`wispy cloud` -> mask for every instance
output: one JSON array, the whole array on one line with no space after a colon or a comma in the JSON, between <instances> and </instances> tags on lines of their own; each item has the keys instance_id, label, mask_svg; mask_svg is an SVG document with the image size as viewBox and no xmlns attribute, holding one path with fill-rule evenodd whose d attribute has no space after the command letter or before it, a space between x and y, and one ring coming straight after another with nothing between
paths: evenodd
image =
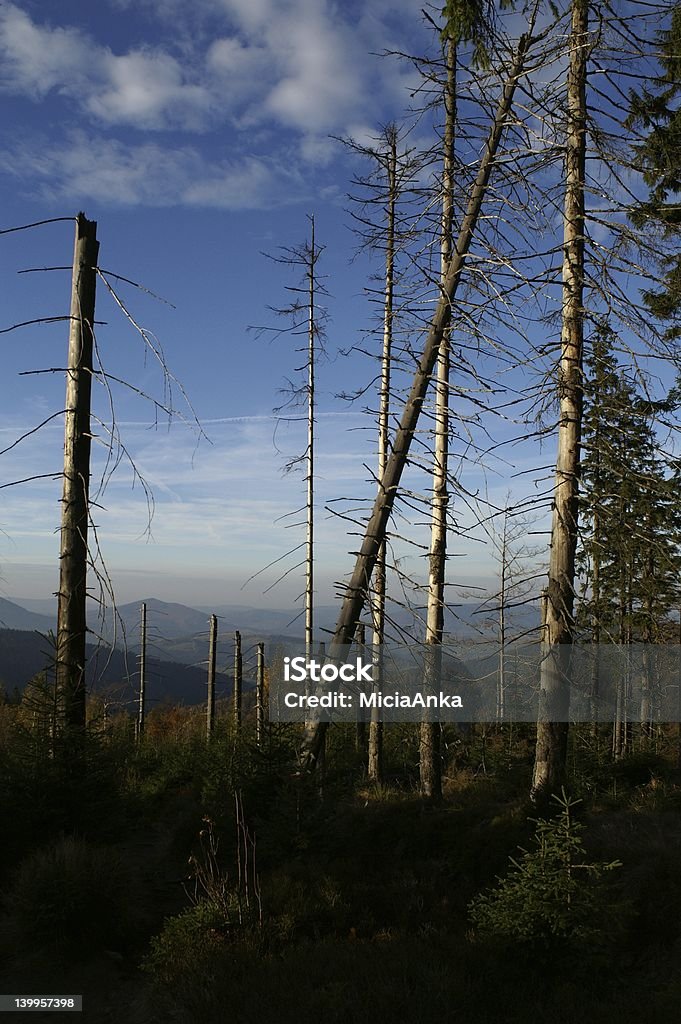
<instances>
[{"instance_id":1,"label":"wispy cloud","mask_svg":"<svg viewBox=\"0 0 681 1024\"><path fill-rule=\"evenodd\" d=\"M263 590L278 578L275 570L263 574L242 593L238 590L251 574L303 541L303 530L287 527L300 518L288 515L305 504L305 487L301 474L282 474L283 457L272 445L272 415L214 417L203 422L214 444L196 446L194 435L184 428L150 431L147 423L130 419L118 423L127 446L155 496L155 516L147 536L147 505L128 468L122 463L94 511L104 556L116 579L126 567L139 573L123 592L126 599L138 598L162 585L161 575L166 574L166 588L156 592L198 604L203 580L216 579L214 591L225 601L261 602ZM374 441L353 429L363 414L341 410L319 416L316 486L317 506L316 546L319 586L327 602L331 594L331 581L351 569L359 527L324 511L330 501L338 512L348 507L367 513L376 490L368 467L375 465ZM14 567L32 561L57 571L60 480L42 481L4 491L0 524L0 565L6 581L5 593L21 595L23 570ZM57 469L63 440L61 420L56 420L0 461L2 481ZM451 553L467 552L470 558L452 565L455 580L465 571L477 585L476 575L490 560L480 543L452 535ZM422 578L426 567L425 554L395 543L405 569ZM409 528L398 514L397 531L427 542L427 514L420 516L410 506L403 510L420 524ZM299 570L267 599L285 605L299 593L301 577ZM280 440L287 451L302 450L305 424L292 426ZM0 420L1 445L26 430L26 419ZM427 493L430 478L412 469L404 485ZM506 484L491 482L489 497L501 506L506 502ZM463 528L470 517L455 496L452 513ZM97 481L103 457L100 445L94 447L93 481ZM194 577L194 591L178 588L177 579ZM468 470L467 482L484 492L485 480L474 478ZM343 495L354 498L350 503L334 504ZM295 553L279 570L296 564ZM147 587L139 579L140 572L150 577ZM527 462L538 457L527 450ZM532 487L523 479L519 488Z\"/></svg>"},{"instance_id":2,"label":"wispy cloud","mask_svg":"<svg viewBox=\"0 0 681 1024\"><path fill-rule=\"evenodd\" d=\"M118 140L74 131L65 142L36 144L36 140L17 142L0 153L0 168L51 199L68 199L74 195L106 203L160 207L175 205L235 210L261 208L294 201L304 194L306 187L300 176L294 169L283 167L277 161L253 156L243 156L240 160L208 160L194 146L170 147L151 142L130 145Z\"/></svg>"},{"instance_id":3,"label":"wispy cloud","mask_svg":"<svg viewBox=\"0 0 681 1024\"><path fill-rule=\"evenodd\" d=\"M343 17L340 8L324 0L223 0L210 5L224 14L224 28L211 39L197 44L192 55L179 55L156 40L117 54L76 27L37 22L15 3L5 2L0 6L0 54L3 58L2 89L40 100L54 90L94 120L109 125L126 125L145 130L176 128L200 130L238 115L251 124L269 119L307 135L337 131L376 102L380 76L368 52L378 42L376 21Z\"/></svg>"},{"instance_id":4,"label":"wispy cloud","mask_svg":"<svg viewBox=\"0 0 681 1024\"><path fill-rule=\"evenodd\" d=\"M143 6L152 19L146 40L119 52L75 26L54 24L59 12L50 10L50 20L33 16L18 3L0 0L0 90L38 102L59 103L60 140L17 134L5 149L4 168L38 182L42 192L59 198L76 195L124 204L204 206L235 209L275 204L310 193L309 172L328 164L335 153L329 134L346 134L355 124L379 121L386 102L392 102L400 77L392 63L377 60L371 53L395 43L394 6L380 2L358 13L327 0L197 0L191 6L191 18L210 17L210 29L192 34L177 27L190 13L174 0L145 0ZM178 130L196 135L193 145L167 144L162 132ZM121 129L157 134L155 141L137 140ZM219 147L229 139L230 158L220 158ZM127 0L108 0L117 9L129 7ZM218 129L224 137L205 134Z\"/></svg>"},{"instance_id":5,"label":"wispy cloud","mask_svg":"<svg viewBox=\"0 0 681 1024\"><path fill-rule=\"evenodd\" d=\"M141 422L121 421L120 427L137 466L153 490L156 509L149 536L145 498L123 463L94 510L104 557L112 571L127 566L174 574L223 575L237 593L251 574L304 540L302 531L287 528L296 518L283 518L304 504L305 486L300 474L283 475L282 458L272 446L272 416L219 417L206 422L214 444L196 447L192 434L183 428L150 432ZM4 491L0 532L0 563L6 579L5 593L21 594L22 571L13 568L28 561L57 567L60 480L36 482ZM342 430L353 418L342 412L321 417L319 430L317 555L320 574L330 579L346 569L344 552L354 544L346 538L346 522L329 518L322 509L326 500L344 492L369 491L362 464L367 459L352 434ZM63 425L57 420L0 461L2 481L58 468ZM263 589L278 578L276 571L260 577L240 598L259 602ZM299 572L292 575L289 587L275 592L273 600L285 604L301 590ZM4 421L0 425L0 439L16 436L26 423ZM97 479L103 451L94 447L93 482ZM292 433L286 440L292 450L300 439ZM295 556L281 568L295 565Z\"/></svg>"}]
</instances>

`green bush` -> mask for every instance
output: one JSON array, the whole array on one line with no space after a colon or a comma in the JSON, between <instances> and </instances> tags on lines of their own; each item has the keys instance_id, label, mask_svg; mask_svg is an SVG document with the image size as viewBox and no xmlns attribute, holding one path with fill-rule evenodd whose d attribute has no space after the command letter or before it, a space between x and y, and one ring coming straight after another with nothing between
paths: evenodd
<instances>
[{"instance_id":1,"label":"green bush","mask_svg":"<svg viewBox=\"0 0 681 1024\"><path fill-rule=\"evenodd\" d=\"M182 979L205 973L215 955L223 948L227 936L228 924L222 911L213 901L201 900L180 914L167 919L160 934L152 938L150 951L143 963L143 967L160 986L171 985Z\"/></svg>"},{"instance_id":2,"label":"green bush","mask_svg":"<svg viewBox=\"0 0 681 1024\"><path fill-rule=\"evenodd\" d=\"M557 939L566 940L596 940L603 933L609 908L607 894L602 883L604 874L622 865L619 861L588 863L582 837L584 826L576 821L572 812L578 801L570 800L563 790L561 797L554 797L561 809L556 818L536 820L535 849L523 850L521 859L510 858L513 868L506 877L500 878L497 887L477 896L469 905L469 915L479 935L524 941Z\"/></svg>"},{"instance_id":3,"label":"green bush","mask_svg":"<svg viewBox=\"0 0 681 1024\"><path fill-rule=\"evenodd\" d=\"M6 899L8 915L19 944L26 948L49 947L69 954L75 951L114 948L127 937L133 927L133 918L129 908L137 904L128 871L119 855L107 847L97 846L76 838L66 837L28 856L18 868Z\"/></svg>"}]
</instances>

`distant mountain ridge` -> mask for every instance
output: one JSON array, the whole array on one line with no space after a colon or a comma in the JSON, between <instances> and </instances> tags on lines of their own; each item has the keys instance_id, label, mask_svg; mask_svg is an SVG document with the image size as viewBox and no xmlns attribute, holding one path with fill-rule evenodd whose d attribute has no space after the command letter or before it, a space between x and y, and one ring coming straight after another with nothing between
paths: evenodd
<instances>
[{"instance_id":1,"label":"distant mountain ridge","mask_svg":"<svg viewBox=\"0 0 681 1024\"><path fill-rule=\"evenodd\" d=\"M102 624L96 617L94 604L91 611L90 628L118 646L133 646L139 641L141 604L146 603L149 640L161 643L208 636L210 614L217 614L219 633L224 636L237 630L264 640L303 639L303 623L300 609L275 609L229 604L195 607L151 597L118 606L116 618L109 609ZM462 603L445 609L445 633L454 639L469 640L493 632L497 612L484 609L479 603ZM56 628L56 599L52 599L53 616L23 607L18 600L0 599L0 627L45 632ZM389 603L388 614L395 627L388 627L389 635L399 636L401 630L422 634L425 611L413 611ZM530 630L539 624L539 606L537 600L507 613L507 621L513 619L517 633ZM331 605L320 605L315 610L315 631L320 639L328 639L334 629L340 607L339 603ZM32 598L29 603L36 609L49 607L49 602Z\"/></svg>"},{"instance_id":2,"label":"distant mountain ridge","mask_svg":"<svg viewBox=\"0 0 681 1024\"><path fill-rule=\"evenodd\" d=\"M6 598L0 598L0 629L30 630L36 630L43 633L56 629L56 601L55 604L55 613L54 617L29 610Z\"/></svg>"},{"instance_id":3,"label":"distant mountain ridge","mask_svg":"<svg viewBox=\"0 0 681 1024\"><path fill-rule=\"evenodd\" d=\"M217 605L211 611L153 598L146 599L149 673L148 686L151 701L167 700L192 704L205 700L210 614L218 614L218 696L226 695L231 686L234 633L238 628L242 636L246 686L253 675L256 643L266 643L266 659L275 652L292 653L302 645L302 627L297 609L259 609L238 605ZM98 621L93 603L89 624L94 640L88 647L88 680L94 688L117 686L123 700L133 700L140 638L140 614L142 601L123 604L118 608L115 631L113 614L109 611L103 623ZM16 687L21 691L28 681L50 665L53 655L47 639L42 640L35 633L46 635L56 630L56 598L53 616L26 609L17 602L0 598L0 680L9 694ZM446 629L452 640L469 641L485 635L489 641L495 634L495 611L481 611L478 604L464 604L447 612ZM327 639L334 627L340 605L318 606L315 617L317 637ZM539 603L531 603L518 610L515 632L532 631L539 623ZM406 631L413 623L413 615L407 609L397 609L397 625ZM101 635L105 644L97 651L95 633ZM47 606L33 598L34 607Z\"/></svg>"},{"instance_id":4,"label":"distant mountain ridge","mask_svg":"<svg viewBox=\"0 0 681 1024\"><path fill-rule=\"evenodd\" d=\"M49 670L53 662L53 652L46 641L27 631L0 629L0 685L10 698L15 690L22 694L25 687L38 673ZM150 655L147 660L147 683L146 690L150 708L161 702L196 704L205 701L207 689L207 672L205 667L186 664L173 660L164 660ZM90 643L87 648L87 686L94 692L110 691L114 693L123 706L132 707L136 698L139 676L135 653L96 647ZM219 700L231 695L231 678L219 671L216 680L216 694Z\"/></svg>"}]
</instances>

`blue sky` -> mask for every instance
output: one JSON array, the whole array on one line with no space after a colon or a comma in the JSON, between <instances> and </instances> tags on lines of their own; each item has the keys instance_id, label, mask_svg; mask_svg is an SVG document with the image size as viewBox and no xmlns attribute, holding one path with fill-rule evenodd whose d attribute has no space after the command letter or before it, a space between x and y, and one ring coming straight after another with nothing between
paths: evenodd
<instances>
[{"instance_id":1,"label":"blue sky","mask_svg":"<svg viewBox=\"0 0 681 1024\"><path fill-rule=\"evenodd\" d=\"M362 411L372 398L351 406L335 397L369 380L366 358L338 354L360 341L373 313L362 291L377 263L354 255L345 195L358 165L330 136L349 134L364 141L404 109L417 82L412 66L374 55L386 49L426 51L434 40L413 0L332 3L327 0L103 0L97 3L0 0L0 86L3 109L0 167L3 189L2 228L83 210L99 223L100 267L140 282L170 301L175 309L125 285L117 286L136 318L159 339L173 373L184 386L209 441L181 422L155 427L152 407L116 387L116 420L124 443L155 494L155 515L149 536L145 498L124 461L107 487L96 515L103 552L121 602L151 595L197 604L228 603L288 605L303 587L298 573L266 595L273 573L240 588L252 573L303 539L276 519L303 504L302 478L282 475L283 458L303 445L300 427L279 427L273 444L278 390L300 361L290 337L270 339L247 328L274 323L267 306L283 304L296 275L262 256L304 240L308 214L315 213L318 239L326 248L320 268L329 290L328 359L319 367L317 600L330 601L333 581L351 569L355 543L343 521L329 517L323 506L343 494L366 499L372 492L365 466L375 462L375 442ZM0 516L0 589L11 597L42 597L56 589L60 482L42 481L3 490ZM73 225L59 223L0 237L1 326L65 312L69 293L68 272L16 275L20 269L69 264ZM19 376L22 370L62 367L66 345L64 324L29 327L6 335L0 436L3 447L63 406L63 374ZM99 345L105 369L160 398L164 392L158 368L100 283L98 293ZM522 496L546 490L545 470L524 478L515 474L552 463L551 443L540 453L536 442L510 451L506 466L497 461L487 475L471 464L466 468L465 487L500 501L509 487ZM63 422L58 418L2 458L4 481L60 470ZM486 586L493 576L493 562L480 540L451 539L453 581ZM423 555L404 549L408 571L423 572ZM95 406L103 422L109 422L105 395L100 387ZM176 388L176 407L192 420ZM517 428L506 422L499 436L510 437Z\"/></svg>"}]
</instances>

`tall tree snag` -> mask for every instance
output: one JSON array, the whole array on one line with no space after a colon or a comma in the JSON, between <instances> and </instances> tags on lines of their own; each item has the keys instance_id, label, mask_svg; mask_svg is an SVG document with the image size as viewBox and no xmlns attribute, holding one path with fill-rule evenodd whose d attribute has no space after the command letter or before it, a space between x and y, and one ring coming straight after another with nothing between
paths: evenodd
<instances>
[{"instance_id":1,"label":"tall tree snag","mask_svg":"<svg viewBox=\"0 0 681 1024\"><path fill-rule=\"evenodd\" d=\"M139 673L138 710L136 736L138 742L141 742L144 733L145 717L146 683L146 676L147 672L146 665L147 631L147 605L144 601L141 605L140 636Z\"/></svg>"},{"instance_id":2,"label":"tall tree snag","mask_svg":"<svg viewBox=\"0 0 681 1024\"><path fill-rule=\"evenodd\" d=\"M394 291L397 184L397 127L392 123L385 130L386 153L385 158L387 186L383 328L378 426L378 480L382 481L388 459L389 449L389 427ZM384 537L379 547L374 577L372 604L373 632L373 672L376 685L380 687L383 676L383 654L382 647L385 637L386 584L386 541ZM378 708L373 708L370 723L368 753L368 778L376 783L382 780L383 745L383 726Z\"/></svg>"},{"instance_id":3,"label":"tall tree snag","mask_svg":"<svg viewBox=\"0 0 681 1024\"><path fill-rule=\"evenodd\" d=\"M467 207L438 302L427 336L422 356L393 441L393 448L377 493L352 576L347 586L330 651L331 658L338 648L351 643L368 594L371 578L386 530L421 410L440 350L443 336L449 324L451 304L456 295L506 123L511 111L517 82L523 72L525 58L531 42L534 23L533 15L527 32L521 36L495 114L475 181L472 186ZM326 733L327 723L312 720L306 726L301 758L304 767L311 769L315 767Z\"/></svg>"},{"instance_id":4,"label":"tall tree snag","mask_svg":"<svg viewBox=\"0 0 681 1024\"><path fill-rule=\"evenodd\" d=\"M215 695L216 673L217 647L217 616L213 614L210 618L208 671L207 688L206 723L206 735L207 741L211 740L214 731L215 715Z\"/></svg>"},{"instance_id":5,"label":"tall tree snag","mask_svg":"<svg viewBox=\"0 0 681 1024\"><path fill-rule=\"evenodd\" d=\"M243 664L241 638L240 631L235 631L234 662L233 695L233 717L234 727L237 731L241 728L242 708L242 680Z\"/></svg>"},{"instance_id":6,"label":"tall tree snag","mask_svg":"<svg viewBox=\"0 0 681 1024\"><path fill-rule=\"evenodd\" d=\"M91 436L91 394L93 363L93 335L97 266L99 246L96 236L97 222L87 220L82 212L77 215L73 265L68 356L66 384L64 460L62 499L56 657L56 684L66 729L75 733L84 733L86 721L86 613Z\"/></svg>"},{"instance_id":7,"label":"tall tree snag","mask_svg":"<svg viewBox=\"0 0 681 1024\"><path fill-rule=\"evenodd\" d=\"M260 748L264 739L264 722L265 682L264 642L258 642L257 647L256 678L256 726L255 731L256 745Z\"/></svg>"},{"instance_id":8,"label":"tall tree snag","mask_svg":"<svg viewBox=\"0 0 681 1024\"><path fill-rule=\"evenodd\" d=\"M428 593L426 619L426 644L433 645L426 659L426 685L438 678L441 664L441 646L443 642L446 568L447 518L449 498L448 485L450 372L450 329L448 325L443 334L437 361L435 387L435 427ZM455 124L456 114L456 68L457 50L456 37L448 31L445 46L446 79L443 92L444 122L442 166L442 204L440 237L441 259L441 281L445 281L452 250ZM442 794L440 740L441 728L439 722L424 720L420 725L419 750L419 769L421 793L424 797L439 799Z\"/></svg>"},{"instance_id":9,"label":"tall tree snag","mask_svg":"<svg viewBox=\"0 0 681 1024\"><path fill-rule=\"evenodd\" d=\"M315 362L317 333L315 303L316 293L316 269L317 253L315 239L315 223L314 216L310 216L311 231L309 261L307 266L308 288L308 341L307 364L308 379L307 386L307 437L306 554L305 585L305 642L306 656L308 660L312 655L314 624L314 480L315 466L314 462L315 422Z\"/></svg>"},{"instance_id":10,"label":"tall tree snag","mask_svg":"<svg viewBox=\"0 0 681 1024\"><path fill-rule=\"evenodd\" d=\"M583 396L582 364L583 352L584 231L585 223L586 86L588 37L588 0L572 0L570 51L567 85L567 126L566 130L562 317L561 348L558 376L559 417L557 459L555 473L548 586L542 601L542 652L540 678L540 709L531 796L534 802L546 798L561 786L566 764L568 729L567 715L569 707L563 654L574 638L575 561L578 521L578 492Z\"/></svg>"}]
</instances>

